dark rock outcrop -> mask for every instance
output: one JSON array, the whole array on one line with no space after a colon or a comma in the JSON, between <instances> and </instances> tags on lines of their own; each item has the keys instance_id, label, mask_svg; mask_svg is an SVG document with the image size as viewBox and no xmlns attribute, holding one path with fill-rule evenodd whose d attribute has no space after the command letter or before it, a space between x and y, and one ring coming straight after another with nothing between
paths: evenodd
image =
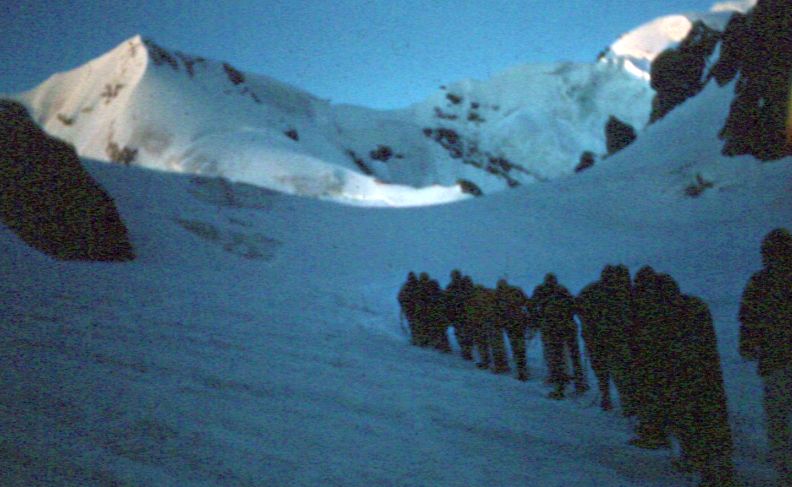
<instances>
[{"instance_id":1,"label":"dark rock outcrop","mask_svg":"<svg viewBox=\"0 0 792 487\"><path fill-rule=\"evenodd\" d=\"M347 150L346 153L361 171L364 174L370 176L375 176L374 172L365 162L362 158L357 155L357 153L352 150Z\"/></svg>"},{"instance_id":2,"label":"dark rock outcrop","mask_svg":"<svg viewBox=\"0 0 792 487\"><path fill-rule=\"evenodd\" d=\"M448 93L447 92L446 97L452 104L457 105L461 103L462 101L462 97L458 95L452 93Z\"/></svg>"},{"instance_id":3,"label":"dark rock outcrop","mask_svg":"<svg viewBox=\"0 0 792 487\"><path fill-rule=\"evenodd\" d=\"M423 134L437 143L446 150L451 158L460 160L464 164L469 165L483 170L505 181L508 187L516 187L520 185L520 181L514 177L514 173L519 172L530 176L539 181L545 180L542 176L535 174L519 164L513 162L503 156L480 149L477 142L469 139L452 128L439 127L434 129L428 127L423 129Z\"/></svg>"},{"instance_id":4,"label":"dark rock outcrop","mask_svg":"<svg viewBox=\"0 0 792 487\"><path fill-rule=\"evenodd\" d=\"M621 150L633 142L637 137L635 130L632 126L611 115L606 124L605 128L607 155L612 155Z\"/></svg>"},{"instance_id":5,"label":"dark rock outcrop","mask_svg":"<svg viewBox=\"0 0 792 487\"><path fill-rule=\"evenodd\" d=\"M460 179L456 181L460 188L463 193L470 194L474 196L482 196L483 194L479 186L472 182L466 179Z\"/></svg>"},{"instance_id":6,"label":"dark rock outcrop","mask_svg":"<svg viewBox=\"0 0 792 487\"><path fill-rule=\"evenodd\" d=\"M133 163L138 153L138 149L134 149L126 146L122 148L115 141L110 141L106 147L105 152L108 157L109 157L110 161L128 166Z\"/></svg>"},{"instance_id":7,"label":"dark rock outcrop","mask_svg":"<svg viewBox=\"0 0 792 487\"><path fill-rule=\"evenodd\" d=\"M111 198L83 168L72 146L45 134L34 122L21 104L6 100L0 100L0 219L29 245L60 260L126 261L134 259L134 252L124 225Z\"/></svg>"},{"instance_id":8,"label":"dark rock outcrop","mask_svg":"<svg viewBox=\"0 0 792 487\"><path fill-rule=\"evenodd\" d=\"M735 93L728 116L720 135L724 142L723 153L730 156L748 154L765 161L778 159L792 155L792 128L790 120L790 93L792 87L792 4L787 0L760 0L751 12L744 18L734 17L724 33L721 58L712 71L712 75L721 86L737 77Z\"/></svg>"},{"instance_id":9,"label":"dark rock outcrop","mask_svg":"<svg viewBox=\"0 0 792 487\"><path fill-rule=\"evenodd\" d=\"M143 38L143 43L149 54L150 59L154 65L159 66L167 64L175 71L179 71L179 64L177 59L166 49L158 45L150 39Z\"/></svg>"},{"instance_id":10,"label":"dark rock outcrop","mask_svg":"<svg viewBox=\"0 0 792 487\"><path fill-rule=\"evenodd\" d=\"M392 157L394 156L393 150L389 146L383 145L378 145L377 149L370 151L369 155L371 159L386 162Z\"/></svg>"},{"instance_id":11,"label":"dark rock outcrop","mask_svg":"<svg viewBox=\"0 0 792 487\"><path fill-rule=\"evenodd\" d=\"M651 86L656 91L650 118L650 123L660 119L677 106L689 98L699 93L705 85L705 71L707 61L712 55L721 35L718 31L711 29L701 21L697 21L693 25L689 33L677 48L667 50L658 55L653 62L651 68Z\"/></svg>"},{"instance_id":12,"label":"dark rock outcrop","mask_svg":"<svg viewBox=\"0 0 792 487\"><path fill-rule=\"evenodd\" d=\"M239 85L245 82L245 77L243 73L227 63L223 63L223 68L229 80L235 85Z\"/></svg>"},{"instance_id":13,"label":"dark rock outcrop","mask_svg":"<svg viewBox=\"0 0 792 487\"><path fill-rule=\"evenodd\" d=\"M708 78L709 80L714 78L721 87L734 79L738 73L741 66L741 60L745 58L747 53L742 51L748 47L743 41L746 34L748 16L737 12L733 14L729 21L725 30L721 36L721 43L719 59L710 71Z\"/></svg>"},{"instance_id":14,"label":"dark rock outcrop","mask_svg":"<svg viewBox=\"0 0 792 487\"><path fill-rule=\"evenodd\" d=\"M577 173L581 172L594 166L595 162L595 154L590 151L584 151L581 155L578 165L574 168L574 172Z\"/></svg>"},{"instance_id":15,"label":"dark rock outcrop","mask_svg":"<svg viewBox=\"0 0 792 487\"><path fill-rule=\"evenodd\" d=\"M787 0L760 0L748 14L734 13L723 33L718 33L698 21L679 47L662 52L654 61L651 70L652 86L656 91L650 122L655 122L690 97L698 94L709 81L714 79L721 87L737 78L734 98L720 136L724 143L722 154L730 156L748 154L765 161L774 160L792 155L792 123L789 119L792 81L792 4ZM719 41L720 49L718 60L707 74L705 69Z\"/></svg>"}]
</instances>

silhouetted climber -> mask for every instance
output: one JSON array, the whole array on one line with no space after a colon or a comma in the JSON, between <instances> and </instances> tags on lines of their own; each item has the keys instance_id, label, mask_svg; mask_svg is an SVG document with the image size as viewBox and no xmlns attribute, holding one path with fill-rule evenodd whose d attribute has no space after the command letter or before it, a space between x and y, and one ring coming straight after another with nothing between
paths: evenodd
<instances>
[{"instance_id":1,"label":"silhouetted climber","mask_svg":"<svg viewBox=\"0 0 792 487\"><path fill-rule=\"evenodd\" d=\"M448 327L444 293L436 279L429 279L425 288L425 296L427 300L427 331L429 338L429 345L436 349L450 354L451 349L447 334Z\"/></svg>"},{"instance_id":2,"label":"silhouetted climber","mask_svg":"<svg viewBox=\"0 0 792 487\"><path fill-rule=\"evenodd\" d=\"M671 334L674 344L669 351L669 358L674 370L668 397L671 429L679 439L683 457L701 476L700 487L726 487L734 485L734 469L732 459L733 445L716 336L708 306L699 298L681 294L675 281L669 275L661 274L657 278L659 292L665 305L676 312L675 319L668 321L674 328Z\"/></svg>"},{"instance_id":3,"label":"silhouetted climber","mask_svg":"<svg viewBox=\"0 0 792 487\"><path fill-rule=\"evenodd\" d=\"M631 335L631 300L632 290L630 277L628 269L622 265L606 265L601 272L601 285L604 292L604 300L602 308L602 322L600 329L606 342L605 346L609 353L608 360L610 373L618 392L623 414L627 416L635 415L637 410L635 395L635 378L633 374L631 349L628 337Z\"/></svg>"},{"instance_id":4,"label":"silhouetted climber","mask_svg":"<svg viewBox=\"0 0 792 487\"><path fill-rule=\"evenodd\" d=\"M501 327L506 331L512 350L518 374L518 380L527 381L529 377L526 354L526 341L529 317L527 311L529 303L527 297L521 289L508 284L505 279L499 279L495 293L497 310Z\"/></svg>"},{"instance_id":5,"label":"silhouetted climber","mask_svg":"<svg viewBox=\"0 0 792 487\"><path fill-rule=\"evenodd\" d=\"M489 343L489 339L486 330L487 326L486 323L488 319L493 319L493 314L490 308L491 304L485 287L476 283L470 297L466 303L466 321L470 328L471 336L478 352L479 359L477 363L478 367L484 369L489 367L490 360Z\"/></svg>"},{"instance_id":6,"label":"silhouetted climber","mask_svg":"<svg viewBox=\"0 0 792 487\"><path fill-rule=\"evenodd\" d=\"M495 373L504 373L509 371L508 363L501 330L498 323L498 317L494 291L483 286L476 285L467 307L468 320L472 327L475 343L478 350L480 359L476 366L483 369L491 367Z\"/></svg>"},{"instance_id":7,"label":"silhouetted climber","mask_svg":"<svg viewBox=\"0 0 792 487\"><path fill-rule=\"evenodd\" d=\"M418 345L417 341L418 335L416 331L417 308L416 304L418 288L418 280L415 273L411 271L408 274L407 279L398 293L398 299L403 317L407 320L410 331L412 345Z\"/></svg>"},{"instance_id":8,"label":"silhouetted climber","mask_svg":"<svg viewBox=\"0 0 792 487\"><path fill-rule=\"evenodd\" d=\"M545 360L550 374L550 383L556 388L547 396L552 399L564 399L565 388L570 378L566 369L567 356L571 359L573 370L573 377L577 393L584 393L588 388L583 373L577 339L577 327L573 317L575 304L572 296L568 290L559 284L554 274L547 274L543 283L535 289L532 298L537 308L545 350Z\"/></svg>"},{"instance_id":9,"label":"silhouetted climber","mask_svg":"<svg viewBox=\"0 0 792 487\"><path fill-rule=\"evenodd\" d=\"M789 425L792 420L792 351L792 236L785 228L776 228L764 237L761 247L763 269L752 275L744 291L739 312L740 327L740 353L745 359L758 361L758 372L764 382L764 403L770 460L777 472L782 486L792 485L792 432Z\"/></svg>"},{"instance_id":10,"label":"silhouetted climber","mask_svg":"<svg viewBox=\"0 0 792 487\"><path fill-rule=\"evenodd\" d=\"M454 326L455 334L461 350L462 357L466 360L473 360L472 352L474 344L473 336L471 328L467 321L467 317L465 306L473 291L473 283L470 277L462 275L460 271L455 269L451 274L451 280L445 291L446 310L448 322Z\"/></svg>"},{"instance_id":11,"label":"silhouetted climber","mask_svg":"<svg viewBox=\"0 0 792 487\"><path fill-rule=\"evenodd\" d=\"M601 283L597 281L583 288L576 300L576 313L580 319L584 344L594 373L597 380L601 399L600 404L601 408L606 411L612 409L612 403L610 395L610 386L612 361L610 341L605 328L602 310L606 299L606 295Z\"/></svg>"},{"instance_id":12,"label":"silhouetted climber","mask_svg":"<svg viewBox=\"0 0 792 487\"><path fill-rule=\"evenodd\" d=\"M676 367L670 356L671 348L675 346L673 333L674 321L679 318L674 306L669 305L660 293L660 280L656 272L648 265L640 269L636 275L632 303L632 326L630 336L630 343L632 355L632 367L635 387L634 394L638 424L636 428L636 436L629 443L642 448L654 449L671 447L668 436L671 383Z\"/></svg>"},{"instance_id":13,"label":"silhouetted climber","mask_svg":"<svg viewBox=\"0 0 792 487\"><path fill-rule=\"evenodd\" d=\"M413 295L414 299L414 314L413 337L413 344L422 347L427 347L432 345L432 318L435 310L430 293L430 289L431 285L429 276L426 272L422 272L419 276Z\"/></svg>"}]
</instances>

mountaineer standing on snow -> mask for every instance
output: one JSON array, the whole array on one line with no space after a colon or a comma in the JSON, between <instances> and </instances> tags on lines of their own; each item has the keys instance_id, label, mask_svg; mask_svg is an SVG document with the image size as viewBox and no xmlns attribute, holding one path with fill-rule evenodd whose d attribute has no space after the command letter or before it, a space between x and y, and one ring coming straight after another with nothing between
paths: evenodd
<instances>
[{"instance_id":1,"label":"mountaineer standing on snow","mask_svg":"<svg viewBox=\"0 0 792 487\"><path fill-rule=\"evenodd\" d=\"M540 321L541 332L546 354L545 359L549 372L549 382L556 388L547 396L552 399L563 399L566 385L570 379L566 366L568 357L571 360L576 393L581 394L588 389L582 368L579 348L577 340L577 326L573 318L574 308L574 299L569 291L563 286L559 284L554 274L548 273L545 277L544 282L535 289L531 299L535 303Z\"/></svg>"},{"instance_id":2,"label":"mountaineer standing on snow","mask_svg":"<svg viewBox=\"0 0 792 487\"><path fill-rule=\"evenodd\" d=\"M636 402L636 384L634 372L632 350L630 344L632 332L632 286L629 271L624 265L606 265L602 271L600 280L605 298L601 311L603 321L601 327L608 340L607 347L609 351L609 370L618 392L623 414L628 417L636 414L638 406Z\"/></svg>"},{"instance_id":3,"label":"mountaineer standing on snow","mask_svg":"<svg viewBox=\"0 0 792 487\"><path fill-rule=\"evenodd\" d=\"M473 291L473 283L469 276L463 276L458 269L454 269L451 274L451 280L445 291L446 314L449 324L453 325L456 338L461 350L462 357L466 360L473 360L472 353L474 342L471 328L466 318L465 306Z\"/></svg>"},{"instance_id":4,"label":"mountaineer standing on snow","mask_svg":"<svg viewBox=\"0 0 792 487\"><path fill-rule=\"evenodd\" d=\"M727 403L715 330L708 306L699 298L681 294L677 283L667 274L658 274L659 292L664 302L677 315L669 322L673 327L671 335L674 345L669 352L669 363L673 368L674 372L669 389L670 429L679 439L683 457L701 476L699 487L729 487L734 486L733 443L727 408Z\"/></svg>"},{"instance_id":5,"label":"mountaineer standing on snow","mask_svg":"<svg viewBox=\"0 0 792 487\"><path fill-rule=\"evenodd\" d=\"M526 347L526 340L528 327L534 324L528 322L529 317L527 310L530 304L528 298L520 288L508 284L505 279L501 279L497 282L495 297L500 327L507 333L511 346L517 370L517 378L521 381L527 381L529 377L527 366Z\"/></svg>"},{"instance_id":6,"label":"mountaineer standing on snow","mask_svg":"<svg viewBox=\"0 0 792 487\"><path fill-rule=\"evenodd\" d=\"M432 333L431 326L434 309L430 292L431 285L429 275L425 272L421 272L414 288L413 298L414 306L414 318L415 322L414 327L413 343L418 346L423 347L428 347L432 345Z\"/></svg>"},{"instance_id":7,"label":"mountaineer standing on snow","mask_svg":"<svg viewBox=\"0 0 792 487\"><path fill-rule=\"evenodd\" d=\"M412 345L419 345L418 341L418 332L416 328L417 321L416 312L416 294L418 286L418 280L416 274L412 271L408 273L407 279L398 293L398 301L400 305L402 316L406 319L410 330L411 339Z\"/></svg>"},{"instance_id":8,"label":"mountaineer standing on snow","mask_svg":"<svg viewBox=\"0 0 792 487\"><path fill-rule=\"evenodd\" d=\"M427 282L424 288L426 301L427 319L426 323L429 340L429 345L438 350L446 353L450 353L451 349L447 334L448 325L444 292L436 279L427 279Z\"/></svg>"},{"instance_id":9,"label":"mountaineer standing on snow","mask_svg":"<svg viewBox=\"0 0 792 487\"><path fill-rule=\"evenodd\" d=\"M740 353L745 359L758 361L758 372L765 382L764 402L770 459L779 476L781 486L787 487L792 486L792 386L792 236L785 228L776 228L764 237L761 246L763 269L751 277L744 291L739 312L740 326Z\"/></svg>"},{"instance_id":10,"label":"mountaineer standing on snow","mask_svg":"<svg viewBox=\"0 0 792 487\"><path fill-rule=\"evenodd\" d=\"M498 322L499 318L497 313L495 292L481 285L475 285L471 298L467 302L466 310L468 322L473 330L474 341L478 350L480 359L476 366L483 369L491 367L494 373L505 373L510 372L501 329Z\"/></svg>"},{"instance_id":11,"label":"mountaineer standing on snow","mask_svg":"<svg viewBox=\"0 0 792 487\"><path fill-rule=\"evenodd\" d=\"M636 437L629 441L632 445L648 449L669 448L670 405L672 380L676 373L677 366L672 359L672 349L675 345L674 329L678 314L672 305L676 299L674 294L671 304L661 293L661 282L672 278L668 276L659 277L651 266L644 266L637 272L634 283L632 305L632 332L630 336L635 404L638 423L636 429ZM676 285L673 281L665 285L672 290Z\"/></svg>"},{"instance_id":12,"label":"mountaineer standing on snow","mask_svg":"<svg viewBox=\"0 0 792 487\"><path fill-rule=\"evenodd\" d=\"M600 395L600 407L605 411L611 410L613 406L610 394L611 370L613 361L612 354L613 349L610 345L611 339L605 326L602 312L606 298L604 289L599 281L595 281L582 289L576 300L576 313L580 319L584 345L597 381Z\"/></svg>"}]
</instances>

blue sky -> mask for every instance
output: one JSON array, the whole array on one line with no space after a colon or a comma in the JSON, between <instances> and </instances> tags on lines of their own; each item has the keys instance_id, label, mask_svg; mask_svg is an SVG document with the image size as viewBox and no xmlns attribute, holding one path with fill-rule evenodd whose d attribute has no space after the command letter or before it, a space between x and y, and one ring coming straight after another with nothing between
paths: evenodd
<instances>
[{"instance_id":1,"label":"blue sky","mask_svg":"<svg viewBox=\"0 0 792 487\"><path fill-rule=\"evenodd\" d=\"M714 0L565 0L555 1L515 0L324 0L320 1L244 0L237 1L173 0L129 2L76 0L7 2L0 17L0 93L30 89L54 72L70 69L102 54L138 32L166 47L229 62L244 71L269 75L334 101L380 108L395 108L420 100L442 84L466 78L485 78L515 64L560 61L592 61L601 49L615 40L620 34L663 14L709 10Z\"/></svg>"}]
</instances>

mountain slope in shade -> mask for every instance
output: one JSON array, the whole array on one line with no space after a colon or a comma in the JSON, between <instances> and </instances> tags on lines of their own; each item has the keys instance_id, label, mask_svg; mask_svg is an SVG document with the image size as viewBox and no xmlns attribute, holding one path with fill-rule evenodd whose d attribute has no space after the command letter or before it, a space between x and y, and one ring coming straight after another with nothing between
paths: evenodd
<instances>
[{"instance_id":1,"label":"mountain slope in shade","mask_svg":"<svg viewBox=\"0 0 792 487\"><path fill-rule=\"evenodd\" d=\"M421 103L402 110L380 111L331 103L267 77L244 73L227 64L174 52L136 36L101 57L77 69L55 75L31 91L18 95L48 132L75 145L81 156L165 170L226 177L285 192L365 205L412 205L450 201L465 197L458 183L463 179L486 193L571 173L583 150L604 152L604 122L613 114L639 128L647 122L652 92L647 83L632 76L617 66L565 64L517 67L489 80L457 82Z\"/></svg>"}]
</instances>

